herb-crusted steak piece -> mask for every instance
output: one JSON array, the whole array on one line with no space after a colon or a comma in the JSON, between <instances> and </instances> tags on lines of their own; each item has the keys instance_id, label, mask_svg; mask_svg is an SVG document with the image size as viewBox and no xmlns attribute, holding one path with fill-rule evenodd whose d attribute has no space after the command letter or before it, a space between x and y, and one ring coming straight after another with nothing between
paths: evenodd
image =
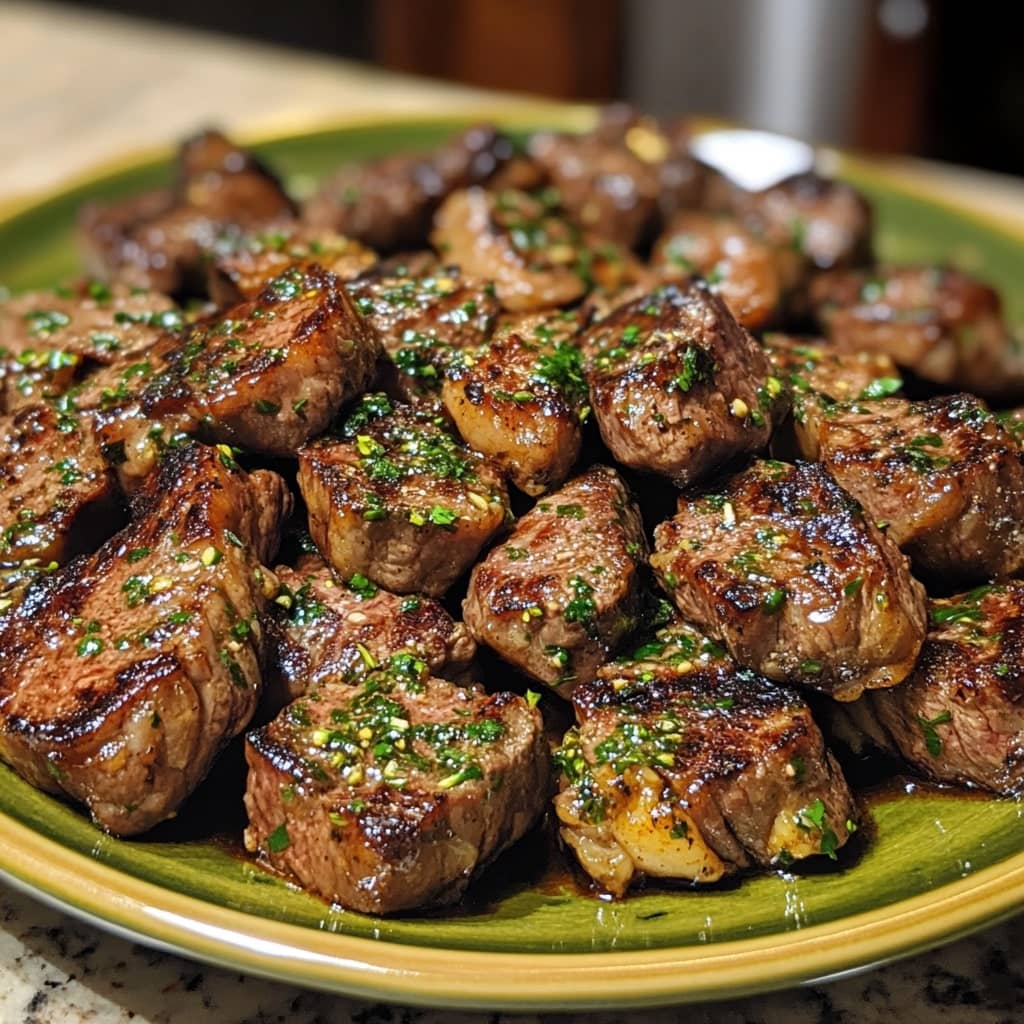
<instances>
[{"instance_id":1,"label":"herb-crusted steak piece","mask_svg":"<svg viewBox=\"0 0 1024 1024\"><path fill-rule=\"evenodd\" d=\"M739 323L750 330L760 329L778 317L780 302L780 284L774 251L764 242L756 238L735 219L698 211L685 211L676 215L653 247L652 262L664 272L684 277L699 275L705 279L713 291L720 295Z\"/></svg>"},{"instance_id":2,"label":"herb-crusted steak piece","mask_svg":"<svg viewBox=\"0 0 1024 1024\"><path fill-rule=\"evenodd\" d=\"M182 313L164 294L90 282L71 289L29 292L0 303L0 353L23 362L29 368L56 354L102 364L130 357L147 349L166 332L180 331L185 321Z\"/></svg>"},{"instance_id":3,"label":"herb-crusted steak piece","mask_svg":"<svg viewBox=\"0 0 1024 1024\"><path fill-rule=\"evenodd\" d=\"M260 565L276 549L278 524L290 511L291 499L281 478L262 470L249 475L225 467L214 449L193 445L166 459L136 506L136 519L96 552L29 586L22 600L0 616L0 756L34 785L52 792L63 792L87 805L97 824L120 835L137 834L170 816L204 776L225 743L247 725L260 695L264 639L261 620L272 585Z\"/></svg>"},{"instance_id":4,"label":"herb-crusted steak piece","mask_svg":"<svg viewBox=\"0 0 1024 1024\"><path fill-rule=\"evenodd\" d=\"M1024 785L1024 583L1007 581L930 603L930 629L915 670L904 683L890 691L873 693L844 708L874 741L899 753L921 772L937 781L975 785L1006 796L1019 794Z\"/></svg>"},{"instance_id":5,"label":"herb-crusted steak piece","mask_svg":"<svg viewBox=\"0 0 1024 1024\"><path fill-rule=\"evenodd\" d=\"M326 228L356 239L380 251L390 252L424 246L434 212L445 197L454 190L480 184L489 179L512 155L511 143L491 125L471 127L432 155L401 154L346 166L330 177L305 205L302 218L315 228Z\"/></svg>"},{"instance_id":6,"label":"herb-crusted steak piece","mask_svg":"<svg viewBox=\"0 0 1024 1024\"><path fill-rule=\"evenodd\" d=\"M507 542L494 548L474 569L463 608L464 619L477 641L485 643L516 668L567 696L579 682L588 681L635 624L640 610L640 575L647 551L639 510L616 471L597 465L540 502L519 520Z\"/></svg>"},{"instance_id":7,"label":"herb-crusted steak piece","mask_svg":"<svg viewBox=\"0 0 1024 1024\"><path fill-rule=\"evenodd\" d=\"M539 713L513 693L488 694L431 677L424 661L400 654L367 675L359 689L325 683L313 699L294 704L269 725L250 734L246 746L249 774L245 801L249 819L245 845L325 899L362 912L382 914L455 902L488 861L525 834L542 812L550 790L550 761Z\"/></svg>"},{"instance_id":8,"label":"herb-crusted steak piece","mask_svg":"<svg viewBox=\"0 0 1024 1024\"><path fill-rule=\"evenodd\" d=\"M77 554L91 551L118 528L124 520L115 479L89 426L63 417L47 405L30 406L11 417L0 417L0 563L18 562L28 558L64 563Z\"/></svg>"},{"instance_id":9,"label":"herb-crusted steak piece","mask_svg":"<svg viewBox=\"0 0 1024 1024\"><path fill-rule=\"evenodd\" d=\"M289 701L301 696L311 688L327 683L357 683L370 670L400 652L414 652L426 663L432 675L457 678L466 672L476 652L476 645L463 623L456 623L434 599L416 595L401 597L382 590L364 577L356 575L344 582L317 555L306 555L294 569L281 565L274 570L282 589L275 601L275 627L271 637L274 667Z\"/></svg>"},{"instance_id":10,"label":"herb-crusted steak piece","mask_svg":"<svg viewBox=\"0 0 1024 1024\"><path fill-rule=\"evenodd\" d=\"M376 263L376 254L357 241L329 231L318 231L295 224L285 224L278 229L247 233L229 232L217 241L209 254L208 292L212 301L221 307L257 297L270 281L296 264L316 263L343 281L348 281L360 275Z\"/></svg>"},{"instance_id":11,"label":"herb-crusted steak piece","mask_svg":"<svg viewBox=\"0 0 1024 1024\"><path fill-rule=\"evenodd\" d=\"M457 349L483 344L490 336L500 308L490 285L469 279L457 266L445 266L432 262L424 266L422 259L408 261L388 261L346 285L357 309L379 332L385 348L400 367L402 349L435 343Z\"/></svg>"},{"instance_id":12,"label":"herb-crusted steak piece","mask_svg":"<svg viewBox=\"0 0 1024 1024\"><path fill-rule=\"evenodd\" d=\"M838 763L829 752L805 702L796 693L736 665L719 646L690 627L675 624L631 655L600 668L596 679L577 688L572 698L579 726L569 731L555 757L563 786L555 802L563 839L574 851L583 869L606 891L621 897L637 876L712 882L751 865L782 865L822 853L832 858L856 828L854 803Z\"/></svg>"},{"instance_id":13,"label":"herb-crusted steak piece","mask_svg":"<svg viewBox=\"0 0 1024 1024\"><path fill-rule=\"evenodd\" d=\"M590 385L591 402L604 442L618 460L629 467L664 474L680 486L694 482L728 459L764 449L784 404L783 389L762 349L735 319L721 300L699 282L682 291L670 285L620 306L580 336Z\"/></svg>"},{"instance_id":14,"label":"herb-crusted steak piece","mask_svg":"<svg viewBox=\"0 0 1024 1024\"><path fill-rule=\"evenodd\" d=\"M582 420L589 412L580 350L570 343L547 343L518 334L508 334L480 350L459 353L452 361L442 388L443 403L465 443L496 461L518 488L528 494L539 494L563 482L578 458L582 442Z\"/></svg>"},{"instance_id":15,"label":"herb-crusted steak piece","mask_svg":"<svg viewBox=\"0 0 1024 1024\"><path fill-rule=\"evenodd\" d=\"M179 150L177 180L172 188L111 204L89 203L79 213L79 242L87 265L96 276L174 294L203 291L206 266L204 254L228 228L248 230L289 221L296 210L276 179L250 154L238 148L218 132L206 132L186 141Z\"/></svg>"},{"instance_id":16,"label":"herb-crusted steak piece","mask_svg":"<svg viewBox=\"0 0 1024 1024\"><path fill-rule=\"evenodd\" d=\"M925 635L925 590L910 575L906 558L820 465L758 462L716 491L682 498L676 517L656 527L652 568L685 617L724 642L737 662L780 682L798 682L846 701L856 698L863 689L896 685L911 671Z\"/></svg>"},{"instance_id":17,"label":"herb-crusted steak piece","mask_svg":"<svg viewBox=\"0 0 1024 1024\"><path fill-rule=\"evenodd\" d=\"M504 524L509 513L507 492L502 476L489 460L460 444L447 429L443 420L425 410L395 406L382 394L367 395L342 427L340 437L326 437L303 448L299 454L298 484L308 507L310 533L328 563L346 579L359 572L383 588L401 594L420 593L441 596L472 563L481 549Z\"/></svg>"},{"instance_id":18,"label":"herb-crusted steak piece","mask_svg":"<svg viewBox=\"0 0 1024 1024\"><path fill-rule=\"evenodd\" d=\"M821 326L836 344L850 350L886 353L899 365L936 384L966 389L991 399L1012 399L1024 395L1024 353L1011 337L1003 319L999 296L992 288L955 269L907 265L860 271L842 271L819 276L811 290L812 307Z\"/></svg>"},{"instance_id":19,"label":"herb-crusted steak piece","mask_svg":"<svg viewBox=\"0 0 1024 1024\"><path fill-rule=\"evenodd\" d=\"M1024 565L1024 458L1013 436L975 397L961 395L916 402L892 398L830 406L814 418L803 436L806 455L820 459L840 484L858 499L875 521L885 524L888 537L903 549L920 571L968 580L1017 573Z\"/></svg>"},{"instance_id":20,"label":"herb-crusted steak piece","mask_svg":"<svg viewBox=\"0 0 1024 1024\"><path fill-rule=\"evenodd\" d=\"M580 231L566 219L547 192L528 193L508 188L495 195L479 187L451 194L437 213L431 241L447 258L478 279L492 281L499 301L509 311L528 311L569 304L582 297L587 286L580 267L586 250Z\"/></svg>"},{"instance_id":21,"label":"herb-crusted steak piece","mask_svg":"<svg viewBox=\"0 0 1024 1024\"><path fill-rule=\"evenodd\" d=\"M294 267L273 279L254 301L242 303L216 317L194 325L170 360L170 369L151 384L142 396L142 412L155 417L184 412L196 422L204 437L270 455L291 456L302 443L324 430L344 403L363 391L372 380L380 343L372 327L357 313L338 278L314 264Z\"/></svg>"}]
</instances>

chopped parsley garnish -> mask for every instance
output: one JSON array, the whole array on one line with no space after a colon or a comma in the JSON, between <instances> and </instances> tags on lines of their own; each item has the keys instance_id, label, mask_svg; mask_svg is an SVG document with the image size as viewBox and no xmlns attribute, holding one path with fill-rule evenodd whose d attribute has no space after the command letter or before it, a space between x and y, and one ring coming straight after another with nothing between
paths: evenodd
<instances>
[{"instance_id":1,"label":"chopped parsley garnish","mask_svg":"<svg viewBox=\"0 0 1024 1024\"><path fill-rule=\"evenodd\" d=\"M941 738L936 730L936 726L948 723L952 720L952 713L948 708L929 720L920 715L917 716L917 722L924 737L926 748L930 755L936 757L942 753L943 746Z\"/></svg>"}]
</instances>

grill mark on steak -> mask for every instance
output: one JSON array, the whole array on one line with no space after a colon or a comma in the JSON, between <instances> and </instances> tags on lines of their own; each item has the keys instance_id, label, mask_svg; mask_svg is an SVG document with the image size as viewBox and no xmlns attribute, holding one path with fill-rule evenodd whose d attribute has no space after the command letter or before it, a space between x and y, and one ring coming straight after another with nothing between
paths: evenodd
<instances>
[{"instance_id":1,"label":"grill mark on steak","mask_svg":"<svg viewBox=\"0 0 1024 1024\"><path fill-rule=\"evenodd\" d=\"M639 510L615 470L598 465L568 483L520 518L507 542L494 547L485 559L474 567L463 609L464 620L478 642L485 643L513 666L567 696L578 683L588 680L635 625L640 611L640 576L647 552Z\"/></svg>"},{"instance_id":2,"label":"grill mark on steak","mask_svg":"<svg viewBox=\"0 0 1024 1024\"><path fill-rule=\"evenodd\" d=\"M168 457L135 503L135 519L94 553L30 584L19 601L0 616L0 756L38 788L65 793L87 806L98 825L118 835L138 834L171 815L203 777L224 744L248 723L260 694L264 640L262 618L274 581L260 566L276 550L278 524L290 512L291 498L282 479L264 470L247 474L227 468L215 450L194 444Z\"/></svg>"},{"instance_id":3,"label":"grill mark on steak","mask_svg":"<svg viewBox=\"0 0 1024 1024\"><path fill-rule=\"evenodd\" d=\"M876 522L884 522L888 536L908 554L918 571L951 580L969 580L1016 573L1024 566L1024 463L1017 441L979 400L965 394L919 402L890 398L829 406L809 421L802 437L805 454L819 458L841 485L858 499Z\"/></svg>"},{"instance_id":4,"label":"grill mark on steak","mask_svg":"<svg viewBox=\"0 0 1024 1024\"><path fill-rule=\"evenodd\" d=\"M834 858L856 827L857 812L839 765L828 750L805 702L795 693L735 664L719 645L688 625L678 623L662 630L633 654L600 668L596 679L576 689L573 699L578 721L554 756L561 773L561 791L554 802L563 838L575 853L582 867L604 890L621 897L638 876L712 882L752 865L788 867L793 861L821 854Z\"/></svg>"},{"instance_id":5,"label":"grill mark on steak","mask_svg":"<svg viewBox=\"0 0 1024 1024\"><path fill-rule=\"evenodd\" d=\"M650 560L656 575L686 618L722 640L738 662L778 681L797 683L824 691L841 700L852 700L865 688L894 686L911 671L925 634L924 589L910 575L906 558L820 465L758 462L711 492L681 497L677 516L655 528L655 552Z\"/></svg>"},{"instance_id":6,"label":"grill mark on steak","mask_svg":"<svg viewBox=\"0 0 1024 1024\"><path fill-rule=\"evenodd\" d=\"M249 818L246 847L327 900L364 912L382 914L455 902L488 862L526 833L540 815L550 792L550 762L540 714L511 692L491 695L431 677L425 662L401 654L368 675L358 690L326 684L316 691L316 699L295 703L271 724L250 734L245 748L249 771L245 800Z\"/></svg>"},{"instance_id":7,"label":"grill mark on steak","mask_svg":"<svg viewBox=\"0 0 1024 1024\"><path fill-rule=\"evenodd\" d=\"M394 405L382 394L367 395L341 428L339 437L327 437L306 446L299 453L298 483L309 510L309 531L325 559L346 579L359 572L382 588L401 594L422 592L434 597L445 594L509 517L507 489L499 471L490 461L458 442L447 429L444 420L425 409Z\"/></svg>"},{"instance_id":8,"label":"grill mark on steak","mask_svg":"<svg viewBox=\"0 0 1024 1024\"><path fill-rule=\"evenodd\" d=\"M616 459L630 467L660 473L684 487L731 458L755 452L767 446L773 423L785 410L785 395L762 349L731 315L724 303L700 282L683 291L670 285L622 305L581 335L590 387L591 403L604 441Z\"/></svg>"},{"instance_id":9,"label":"grill mark on steak","mask_svg":"<svg viewBox=\"0 0 1024 1024\"><path fill-rule=\"evenodd\" d=\"M340 580L317 554L304 556L294 569L280 565L274 570L281 588L274 607L275 628L271 632L271 687L276 680L281 699L272 699L272 703L286 704L323 683L358 683L372 669L397 653L414 652L426 663L431 675L459 679L468 669L476 653L476 645L463 623L456 623L436 601L421 595L399 597L357 578L353 583Z\"/></svg>"}]
</instances>

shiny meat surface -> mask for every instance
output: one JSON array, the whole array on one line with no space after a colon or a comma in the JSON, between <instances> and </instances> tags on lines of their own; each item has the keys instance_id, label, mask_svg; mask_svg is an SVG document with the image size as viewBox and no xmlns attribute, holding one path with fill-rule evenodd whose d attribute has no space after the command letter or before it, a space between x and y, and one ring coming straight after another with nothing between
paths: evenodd
<instances>
[{"instance_id":1,"label":"shiny meat surface","mask_svg":"<svg viewBox=\"0 0 1024 1024\"><path fill-rule=\"evenodd\" d=\"M376 333L355 308L338 278L314 264L293 267L271 280L255 301L246 301L192 327L170 359L170 369L149 385L142 396L142 411L153 418L181 412L192 419L204 438L271 455L290 456L307 440L324 430L344 403L362 393L371 382L381 345Z\"/></svg>"},{"instance_id":2,"label":"shiny meat surface","mask_svg":"<svg viewBox=\"0 0 1024 1024\"><path fill-rule=\"evenodd\" d=\"M397 653L414 653L425 662L432 675L459 679L468 669L477 647L463 624L455 622L435 600L421 595L398 596L380 589L364 577L341 580L318 555L304 555L296 567L278 566L274 571L281 587L274 606L275 627L270 630L271 661L281 692L290 702L323 683L356 685L371 670Z\"/></svg>"},{"instance_id":3,"label":"shiny meat surface","mask_svg":"<svg viewBox=\"0 0 1024 1024\"><path fill-rule=\"evenodd\" d=\"M380 251L389 252L421 246L426 242L434 210L451 191L482 183L491 177L513 154L508 140L491 126L482 125L469 129L431 155L396 155L344 167L326 181L305 206L302 218L315 228L335 231L356 239Z\"/></svg>"},{"instance_id":4,"label":"shiny meat surface","mask_svg":"<svg viewBox=\"0 0 1024 1024\"><path fill-rule=\"evenodd\" d=\"M589 680L636 624L640 609L641 574L647 551L639 510L615 470L597 465L542 500L519 520L506 542L495 547L473 570L462 614L476 640L486 644L517 669L568 696L577 684Z\"/></svg>"},{"instance_id":5,"label":"shiny meat surface","mask_svg":"<svg viewBox=\"0 0 1024 1024\"><path fill-rule=\"evenodd\" d=\"M247 725L260 696L264 639L262 615L275 586L260 564L275 553L279 522L290 512L291 498L282 479L271 472L228 469L214 449L193 445L166 460L137 505L134 520L95 552L29 586L22 599L0 615L0 756L32 784L85 803L97 824L118 835L136 834L171 816L204 776L225 743Z\"/></svg>"},{"instance_id":6,"label":"shiny meat surface","mask_svg":"<svg viewBox=\"0 0 1024 1024\"><path fill-rule=\"evenodd\" d=\"M430 677L425 662L400 654L369 674L358 690L326 684L317 691L318 699L296 702L269 725L250 734L245 748L249 769L245 802L249 817L246 846L326 900L366 913L385 914L414 908L452 904L493 857L524 835L542 813L550 791L550 762L540 714L511 692L493 694Z\"/></svg>"},{"instance_id":7,"label":"shiny meat surface","mask_svg":"<svg viewBox=\"0 0 1024 1024\"><path fill-rule=\"evenodd\" d=\"M721 300L700 282L683 291L670 285L622 305L581 335L593 410L604 441L616 459L628 467L660 473L682 487L700 478L731 458L751 454L767 446L774 420L784 411L785 395L763 350L737 322Z\"/></svg>"},{"instance_id":8,"label":"shiny meat surface","mask_svg":"<svg viewBox=\"0 0 1024 1024\"><path fill-rule=\"evenodd\" d=\"M823 275L814 282L810 295L814 314L829 337L845 349L887 354L902 367L935 384L973 391L987 399L1014 400L1024 396L1024 352L1005 326L998 294L990 287L955 269L909 265L880 267L871 270L839 272Z\"/></svg>"},{"instance_id":9,"label":"shiny meat surface","mask_svg":"<svg viewBox=\"0 0 1024 1024\"><path fill-rule=\"evenodd\" d=\"M925 594L899 550L819 465L761 461L709 492L682 497L676 517L656 527L652 569L685 618L723 641L737 662L780 682L800 683L846 701L856 698L863 689L894 686L912 670L925 634Z\"/></svg>"},{"instance_id":10,"label":"shiny meat surface","mask_svg":"<svg viewBox=\"0 0 1024 1024\"><path fill-rule=\"evenodd\" d=\"M830 406L810 420L804 433L805 453L819 460L864 507L874 522L884 524L887 536L905 551L919 571L942 579L946 585L955 580L975 580L1017 573L1024 565L1024 458L1015 439L978 399L964 395L918 402L893 397Z\"/></svg>"},{"instance_id":11,"label":"shiny meat surface","mask_svg":"<svg viewBox=\"0 0 1024 1024\"><path fill-rule=\"evenodd\" d=\"M507 493L502 475L490 461L456 441L441 418L426 410L392 405L385 395L367 395L342 427L341 437L326 437L300 450L298 484L309 510L309 531L324 557L345 580L360 573L382 588L401 594L418 593L439 597L470 567L484 545L503 527L509 514Z\"/></svg>"},{"instance_id":12,"label":"shiny meat surface","mask_svg":"<svg viewBox=\"0 0 1024 1024\"><path fill-rule=\"evenodd\" d=\"M578 687L573 698L579 725L568 733L554 759L561 772L561 791L554 802L563 838L600 888L620 897L639 876L710 883L752 865L787 867L798 860L821 854L834 858L856 827L857 810L842 774L801 696L735 664L718 644L687 625L666 627L633 654L602 667L596 680Z\"/></svg>"}]
</instances>

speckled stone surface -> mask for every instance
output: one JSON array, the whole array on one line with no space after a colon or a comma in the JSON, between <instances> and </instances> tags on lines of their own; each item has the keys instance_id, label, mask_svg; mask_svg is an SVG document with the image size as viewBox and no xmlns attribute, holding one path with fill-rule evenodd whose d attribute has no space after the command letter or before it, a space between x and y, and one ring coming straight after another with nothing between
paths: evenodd
<instances>
[{"instance_id":1,"label":"speckled stone surface","mask_svg":"<svg viewBox=\"0 0 1024 1024\"><path fill-rule=\"evenodd\" d=\"M0 885L0 1024L178 1024L328 1024L350 1021L360 1024L432 1024L439 1021L490 1024L506 1021L542 1022L574 1020L572 1016L467 1014L405 1009L336 998L209 967L149 949L106 934ZM1024 916L946 948L866 974L827 985L706 1006L638 1012L577 1015L595 1024L669 1024L859 1024L1018 1024L1024 1020Z\"/></svg>"}]
</instances>

